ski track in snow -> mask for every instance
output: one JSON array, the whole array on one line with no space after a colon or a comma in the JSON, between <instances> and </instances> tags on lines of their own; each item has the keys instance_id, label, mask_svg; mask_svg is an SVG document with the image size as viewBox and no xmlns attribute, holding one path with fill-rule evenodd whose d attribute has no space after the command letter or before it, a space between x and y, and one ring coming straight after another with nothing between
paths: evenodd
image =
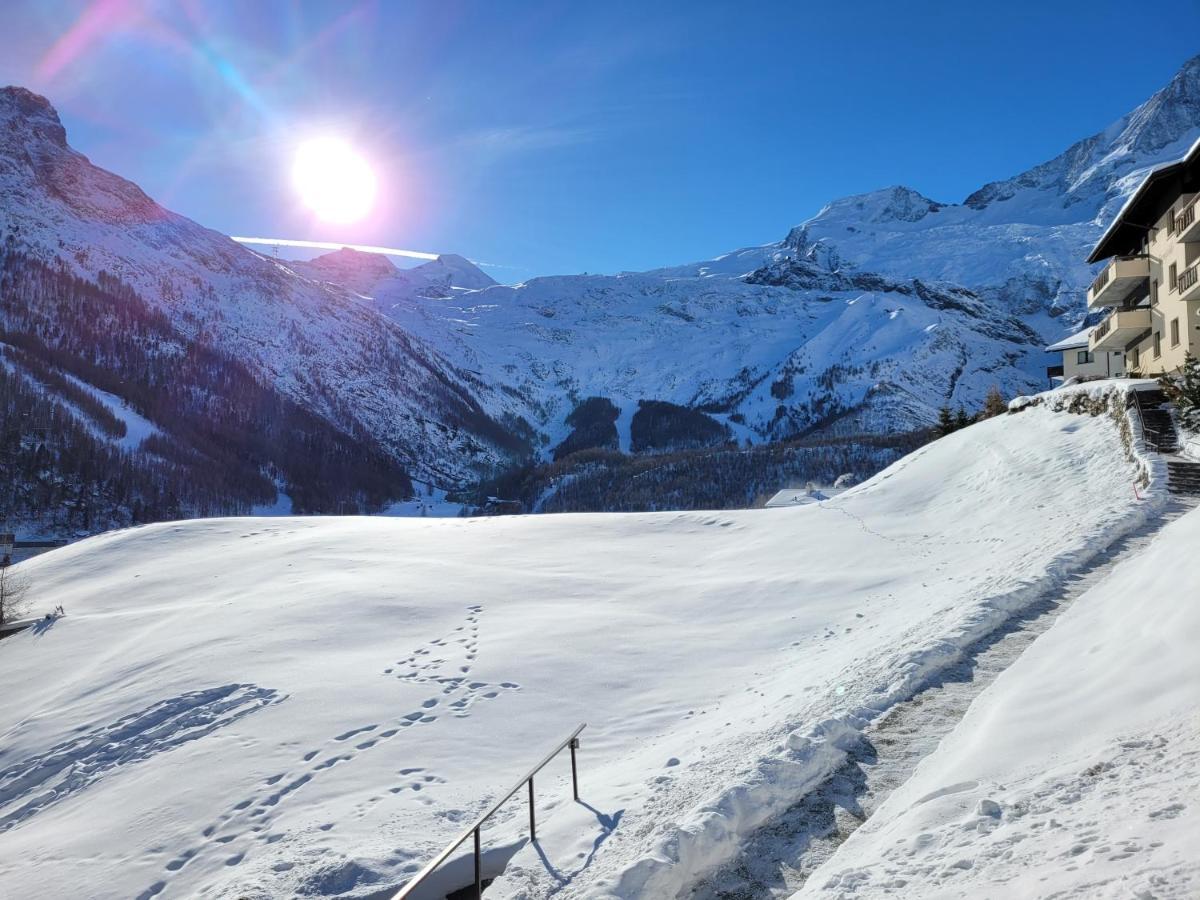
<instances>
[{"instance_id":1,"label":"ski track in snow","mask_svg":"<svg viewBox=\"0 0 1200 900\"><path fill-rule=\"evenodd\" d=\"M829 779L751 837L735 860L707 876L681 895L696 900L761 900L791 896L889 796L957 724L973 700L1080 596L1105 578L1117 564L1142 552L1163 527L1197 506L1196 500L1175 500L1166 511L1133 533L1114 542L1091 563L1070 577L1058 596L1050 596L1023 611L967 649L962 659L932 676L921 690L864 731L863 737L849 753L846 762ZM1079 835L1081 849L1097 839L1099 828ZM1173 810L1165 809L1157 815L1171 816Z\"/></svg>"},{"instance_id":2,"label":"ski track in snow","mask_svg":"<svg viewBox=\"0 0 1200 900\"><path fill-rule=\"evenodd\" d=\"M82 791L119 768L129 766L205 736L265 706L287 699L273 690L247 684L234 684L191 692L161 702L108 724L95 726L41 754L22 761L0 773L0 833L14 827L43 810Z\"/></svg>"}]
</instances>

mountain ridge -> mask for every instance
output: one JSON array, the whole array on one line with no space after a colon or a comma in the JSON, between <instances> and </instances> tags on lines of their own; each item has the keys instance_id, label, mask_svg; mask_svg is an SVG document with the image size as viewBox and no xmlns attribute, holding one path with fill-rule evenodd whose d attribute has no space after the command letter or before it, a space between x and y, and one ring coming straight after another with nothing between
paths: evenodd
<instances>
[{"instance_id":1,"label":"mountain ridge","mask_svg":"<svg viewBox=\"0 0 1200 900\"><path fill-rule=\"evenodd\" d=\"M343 432L376 443L422 484L453 491L517 465L549 459L572 435L571 416L587 398L600 398L616 410L617 451L631 451L630 422L655 410L689 409L713 422L692 430L742 444L910 431L930 425L941 405L976 407L993 385L1008 394L1034 391L1044 382L1044 345L1083 323L1090 269L1082 260L1106 219L1144 173L1200 134L1200 63L1200 57L1187 61L1168 85L1118 121L1022 174L983 185L960 203L942 203L902 184L834 200L775 243L733 251L711 260L636 273L540 277L504 286L455 253L403 270L381 256L343 249L305 261L272 260L161 207L131 182L96 167L72 149L49 101L19 87L0 90L0 188L10 200L0 212L0 233L9 247L84 279L117 278L167 317L181 335L245 363L259 378Z\"/></svg>"}]
</instances>

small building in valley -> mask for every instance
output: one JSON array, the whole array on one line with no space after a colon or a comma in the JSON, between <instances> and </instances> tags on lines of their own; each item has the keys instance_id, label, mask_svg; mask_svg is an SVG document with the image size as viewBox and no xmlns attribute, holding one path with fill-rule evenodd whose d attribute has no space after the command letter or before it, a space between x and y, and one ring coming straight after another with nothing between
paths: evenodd
<instances>
[{"instance_id":1,"label":"small building in valley","mask_svg":"<svg viewBox=\"0 0 1200 900\"><path fill-rule=\"evenodd\" d=\"M1087 258L1089 263L1108 261L1088 290L1088 308L1108 311L1108 315L1090 332L1088 346L1090 353L1123 351L1126 373L1135 377L1149 377L1180 370L1187 354L1200 355L1200 217L1196 208L1200 201L1200 141L1182 159L1153 169L1118 214Z\"/></svg>"},{"instance_id":2,"label":"small building in valley","mask_svg":"<svg viewBox=\"0 0 1200 900\"><path fill-rule=\"evenodd\" d=\"M1083 380L1101 378L1122 377L1125 373L1124 351L1103 349L1095 352L1090 347L1090 336L1093 329L1089 327L1046 348L1047 353L1062 353L1061 365L1048 367L1047 374L1052 383L1057 380L1067 381L1073 378Z\"/></svg>"}]
</instances>

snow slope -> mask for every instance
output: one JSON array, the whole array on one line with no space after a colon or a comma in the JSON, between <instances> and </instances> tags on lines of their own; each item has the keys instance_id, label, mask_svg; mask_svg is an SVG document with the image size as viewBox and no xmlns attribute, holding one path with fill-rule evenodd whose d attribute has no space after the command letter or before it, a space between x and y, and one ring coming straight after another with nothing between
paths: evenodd
<instances>
[{"instance_id":1,"label":"snow slope","mask_svg":"<svg viewBox=\"0 0 1200 900\"><path fill-rule=\"evenodd\" d=\"M0 693L0 895L49 897L314 896L369 897L396 886L552 743L581 721L588 723L580 758L583 805L571 804L563 761L538 780L541 858L521 841L527 813L514 802L485 834L492 873L515 854L496 896L666 896L733 852L737 839L837 765L844 739L912 690L928 672L1156 508L1133 499L1133 470L1112 419L1053 412L1045 404L981 423L928 446L828 504L740 513L536 516L465 520L354 518L209 520L157 525L99 536L24 563L39 607L62 603L69 615L0 644L0 679L23 689ZM463 868L445 877L465 884Z\"/></svg>"},{"instance_id":2,"label":"snow slope","mask_svg":"<svg viewBox=\"0 0 1200 900\"><path fill-rule=\"evenodd\" d=\"M1195 651L1200 638L1200 574L1180 560L1192 560L1200 537L1200 511L1195 510L1166 528L1148 550L1126 563L1081 598L974 703L952 734L806 884L796 898L911 896L934 897L1194 897L1200 894L1200 658Z\"/></svg>"}]
</instances>

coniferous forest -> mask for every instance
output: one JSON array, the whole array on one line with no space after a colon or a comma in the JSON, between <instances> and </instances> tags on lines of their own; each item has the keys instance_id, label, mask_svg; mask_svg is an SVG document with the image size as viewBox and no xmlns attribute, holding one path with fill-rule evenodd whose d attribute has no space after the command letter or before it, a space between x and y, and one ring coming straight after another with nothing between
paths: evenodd
<instances>
[{"instance_id":1,"label":"coniferous forest","mask_svg":"<svg viewBox=\"0 0 1200 900\"><path fill-rule=\"evenodd\" d=\"M403 468L365 435L343 432L261 380L245 366L179 331L120 280L102 274L94 284L6 247L0 251L0 459L6 476L0 480L0 521L25 522L44 533L65 535L182 517L249 513L254 505L273 503L277 489L289 495L296 513L375 512L389 501L411 496L412 484ZM128 437L123 408L154 424L151 432L134 441Z\"/></svg>"}]
</instances>

